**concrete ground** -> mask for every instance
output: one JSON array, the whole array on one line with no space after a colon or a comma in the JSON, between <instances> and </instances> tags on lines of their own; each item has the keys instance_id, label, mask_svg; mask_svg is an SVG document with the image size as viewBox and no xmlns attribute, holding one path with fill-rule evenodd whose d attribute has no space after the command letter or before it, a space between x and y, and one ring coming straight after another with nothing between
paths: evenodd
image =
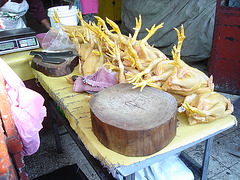
<instances>
[{"instance_id":1,"label":"concrete ground","mask_svg":"<svg viewBox=\"0 0 240 180\"><path fill-rule=\"evenodd\" d=\"M100 180L100 179L91 166L85 158L78 147L72 139L70 135L70 134L64 132L67 132L65 128L62 125L59 129L61 134L65 134L61 136L61 141L63 148L63 153L60 154L57 152L56 145L52 129L46 132L40 134L40 136L41 142L39 150L34 154L31 156L24 157L25 163L28 173L30 179L32 179L48 173L65 166L77 163L79 167L84 173L88 178L90 180Z\"/></svg>"},{"instance_id":2,"label":"concrete ground","mask_svg":"<svg viewBox=\"0 0 240 180\"><path fill-rule=\"evenodd\" d=\"M39 149L34 155L30 156L24 158L30 179L32 179L42 175L53 171L61 167L72 164L77 163L80 168L90 180L98 180L99 178L85 158L71 137L62 125L59 129L61 133L61 140L63 147L63 153L59 154L57 153L55 141L52 129L48 131L40 134L41 144ZM240 153L240 130L239 126L240 118L240 96L230 94L222 93L225 97L230 98L231 102L235 105L235 110L233 114L237 117L238 125L233 127L226 131L214 137L213 147L209 167L208 179L213 180L225 180L229 179L234 180L240 180L240 157L234 155L229 151L234 151ZM203 142L184 151L186 153L201 165L205 142ZM191 65L198 68L204 72L207 70L205 65L200 63L196 64Z\"/></svg>"}]
</instances>

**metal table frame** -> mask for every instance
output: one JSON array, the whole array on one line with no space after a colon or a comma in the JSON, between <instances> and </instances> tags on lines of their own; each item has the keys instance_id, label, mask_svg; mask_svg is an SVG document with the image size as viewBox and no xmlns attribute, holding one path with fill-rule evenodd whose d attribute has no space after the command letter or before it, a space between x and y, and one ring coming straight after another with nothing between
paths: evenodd
<instances>
[{"instance_id":1,"label":"metal table frame","mask_svg":"<svg viewBox=\"0 0 240 180\"><path fill-rule=\"evenodd\" d=\"M143 168L147 167L164 159L175 154L180 153L180 157L188 166L192 166L194 175L200 177L201 177L202 180L206 180L207 178L209 164L213 142L214 136L219 133L210 136L200 141L197 141L188 145L174 150L158 156L146 160L138 164L134 164L126 167L123 167L117 168L117 172L123 176L125 180L133 180L135 176L134 173L138 171ZM198 163L191 158L185 153L182 153L182 151L199 143L205 140L206 140L204 153L203 158L202 166L198 165Z\"/></svg>"}]
</instances>

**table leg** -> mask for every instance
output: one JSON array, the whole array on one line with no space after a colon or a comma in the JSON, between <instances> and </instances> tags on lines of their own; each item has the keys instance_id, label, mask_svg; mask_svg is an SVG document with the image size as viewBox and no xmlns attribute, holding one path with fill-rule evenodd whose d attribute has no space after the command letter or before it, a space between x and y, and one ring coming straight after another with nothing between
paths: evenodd
<instances>
[{"instance_id":1,"label":"table leg","mask_svg":"<svg viewBox=\"0 0 240 180\"><path fill-rule=\"evenodd\" d=\"M52 106L53 112L58 120L62 123L77 145L87 160L93 168L97 174L100 178L100 179L105 180L113 180L116 178L113 178L111 174L107 171L107 169L102 166L100 161L93 157L86 148L84 144L83 144L81 140L76 133L71 127L68 120L63 116L57 108L57 106ZM54 105L53 101L50 102Z\"/></svg>"},{"instance_id":2,"label":"table leg","mask_svg":"<svg viewBox=\"0 0 240 180\"><path fill-rule=\"evenodd\" d=\"M210 157L213 144L213 141L214 137L212 137L206 140L204 155L203 157L202 170L202 180L207 180L208 169L209 165Z\"/></svg>"},{"instance_id":3,"label":"table leg","mask_svg":"<svg viewBox=\"0 0 240 180\"><path fill-rule=\"evenodd\" d=\"M56 114L54 113L56 113L53 106L55 106L55 105L51 99L49 97L49 105L51 118L52 122L52 126L54 135L57 148L57 152L60 153L64 152L63 151L60 139L60 135L58 130L58 126Z\"/></svg>"},{"instance_id":4,"label":"table leg","mask_svg":"<svg viewBox=\"0 0 240 180\"><path fill-rule=\"evenodd\" d=\"M122 179L126 180L134 180L135 178L135 173L132 174L127 176Z\"/></svg>"}]
</instances>

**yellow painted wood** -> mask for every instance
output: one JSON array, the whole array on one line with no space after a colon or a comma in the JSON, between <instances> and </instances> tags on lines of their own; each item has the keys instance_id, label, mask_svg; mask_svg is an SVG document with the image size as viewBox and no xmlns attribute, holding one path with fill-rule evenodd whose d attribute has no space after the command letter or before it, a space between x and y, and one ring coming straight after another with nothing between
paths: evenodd
<instances>
[{"instance_id":1,"label":"yellow painted wood","mask_svg":"<svg viewBox=\"0 0 240 180\"><path fill-rule=\"evenodd\" d=\"M29 64L29 61L34 57L28 54L33 50L27 50L29 51L25 51L13 53L2 55L0 55L0 59L1 57L13 70L20 78L23 81L31 79L35 78L32 72L32 69ZM37 51L42 50L40 49L34 49Z\"/></svg>"}]
</instances>

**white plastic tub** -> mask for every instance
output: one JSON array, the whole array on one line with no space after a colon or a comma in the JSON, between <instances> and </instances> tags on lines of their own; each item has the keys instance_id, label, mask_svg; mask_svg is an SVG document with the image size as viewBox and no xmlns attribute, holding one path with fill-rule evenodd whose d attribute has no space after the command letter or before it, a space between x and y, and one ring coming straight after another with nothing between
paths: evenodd
<instances>
[{"instance_id":1,"label":"white plastic tub","mask_svg":"<svg viewBox=\"0 0 240 180\"><path fill-rule=\"evenodd\" d=\"M54 13L54 9L55 10L59 17L61 25L77 25L78 21L77 12L78 14L77 8L76 6L72 6L71 10L69 10L69 6L68 5L66 6L59 6L53 7L48 9L48 16L50 19L51 26L54 27L56 24L53 18Z\"/></svg>"}]
</instances>

